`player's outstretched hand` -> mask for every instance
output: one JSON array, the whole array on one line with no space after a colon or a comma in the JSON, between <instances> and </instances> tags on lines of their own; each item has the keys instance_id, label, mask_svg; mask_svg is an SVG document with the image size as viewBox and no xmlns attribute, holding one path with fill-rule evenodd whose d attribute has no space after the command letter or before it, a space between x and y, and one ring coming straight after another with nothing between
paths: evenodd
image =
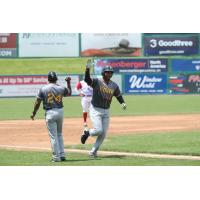
<instances>
[{"instance_id":1,"label":"player's outstretched hand","mask_svg":"<svg viewBox=\"0 0 200 200\"><path fill-rule=\"evenodd\" d=\"M67 83L70 83L71 79L71 77L66 77L65 80Z\"/></svg>"},{"instance_id":2,"label":"player's outstretched hand","mask_svg":"<svg viewBox=\"0 0 200 200\"><path fill-rule=\"evenodd\" d=\"M90 69L92 64L92 63L91 59L89 59L87 60L86 69Z\"/></svg>"},{"instance_id":3,"label":"player's outstretched hand","mask_svg":"<svg viewBox=\"0 0 200 200\"><path fill-rule=\"evenodd\" d=\"M122 109L125 110L126 110L127 107L125 103L120 104L122 105Z\"/></svg>"}]
</instances>

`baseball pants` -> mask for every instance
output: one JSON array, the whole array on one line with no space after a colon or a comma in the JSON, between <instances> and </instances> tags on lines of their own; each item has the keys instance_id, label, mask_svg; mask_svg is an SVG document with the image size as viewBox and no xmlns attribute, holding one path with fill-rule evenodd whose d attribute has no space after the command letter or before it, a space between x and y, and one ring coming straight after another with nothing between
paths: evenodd
<instances>
[{"instance_id":1,"label":"baseball pants","mask_svg":"<svg viewBox=\"0 0 200 200\"><path fill-rule=\"evenodd\" d=\"M60 157L65 157L64 149L64 145L62 133L63 119L63 110L62 108L58 109L59 108L53 108L55 109L47 110L46 113L46 125L49 133L51 144L53 155L52 154L53 159L58 160L60 160Z\"/></svg>"},{"instance_id":2,"label":"baseball pants","mask_svg":"<svg viewBox=\"0 0 200 200\"><path fill-rule=\"evenodd\" d=\"M93 154L96 154L99 148L103 142L106 136L109 125L110 118L109 109L106 109L95 107L91 104L90 109L90 117L93 124L93 129L91 129L89 130L90 136L97 136L96 142L94 144L90 152Z\"/></svg>"},{"instance_id":3,"label":"baseball pants","mask_svg":"<svg viewBox=\"0 0 200 200\"><path fill-rule=\"evenodd\" d=\"M87 112L88 113L91 102L92 97L90 97L84 96L86 97L82 97L81 102L83 112Z\"/></svg>"}]
</instances>

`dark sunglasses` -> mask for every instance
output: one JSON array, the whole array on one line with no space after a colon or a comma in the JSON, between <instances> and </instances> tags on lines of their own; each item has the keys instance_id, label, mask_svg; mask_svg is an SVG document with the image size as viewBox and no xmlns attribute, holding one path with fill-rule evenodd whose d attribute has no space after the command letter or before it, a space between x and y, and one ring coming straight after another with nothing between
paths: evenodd
<instances>
[{"instance_id":1,"label":"dark sunglasses","mask_svg":"<svg viewBox=\"0 0 200 200\"><path fill-rule=\"evenodd\" d=\"M111 71L105 71L105 73L112 73L113 75L113 72Z\"/></svg>"}]
</instances>

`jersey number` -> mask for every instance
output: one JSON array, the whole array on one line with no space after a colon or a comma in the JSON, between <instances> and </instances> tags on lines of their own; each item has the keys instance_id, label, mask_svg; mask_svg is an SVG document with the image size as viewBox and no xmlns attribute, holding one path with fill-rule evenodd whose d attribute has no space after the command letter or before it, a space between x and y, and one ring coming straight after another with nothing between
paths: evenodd
<instances>
[{"instance_id":1,"label":"jersey number","mask_svg":"<svg viewBox=\"0 0 200 200\"><path fill-rule=\"evenodd\" d=\"M57 101L55 102L60 103L62 99L61 96L62 95L56 95L58 96L54 95L51 91L49 94L48 92L48 97L47 102L51 104L54 102L52 101Z\"/></svg>"}]
</instances>

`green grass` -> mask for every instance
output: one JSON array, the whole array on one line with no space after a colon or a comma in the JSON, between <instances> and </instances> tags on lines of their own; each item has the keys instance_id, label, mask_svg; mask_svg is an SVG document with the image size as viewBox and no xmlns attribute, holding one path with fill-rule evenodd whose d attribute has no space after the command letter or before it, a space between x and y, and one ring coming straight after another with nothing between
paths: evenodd
<instances>
[{"instance_id":1,"label":"green grass","mask_svg":"<svg viewBox=\"0 0 200 200\"><path fill-rule=\"evenodd\" d=\"M124 98L127 104L127 110L124 112L122 112L121 108L115 98L113 98L113 103L111 106L111 114L116 115L115 113L117 113L117 115L121 115L125 116L130 115L158 115L175 114L196 113L200 113L200 108L199 104L200 100L200 95L126 95L128 96L124 96Z\"/></svg>"},{"instance_id":2,"label":"green grass","mask_svg":"<svg viewBox=\"0 0 200 200\"><path fill-rule=\"evenodd\" d=\"M153 165L160 166L183 166L200 165L200 161L193 161L166 159L159 159L132 157L106 156L101 157L97 160L89 160L87 155L73 153L69 153L67 162L57 163L50 163L51 154L46 152L32 152L0 150L0 166L52 166L56 165L67 166L149 166ZM198 149L200 141L199 132L194 132L188 133L184 132L182 133L170 133L137 135L117 136L106 139L102 146L102 150L138 152L169 153L175 154L200 155L200 151ZM110 110L111 116L153 115L180 114L200 113L200 108L199 104L200 100L200 95L132 95L124 97L128 107L126 111L122 110L118 102L113 97L113 102ZM48 71L55 71L61 74L84 74L85 69L85 65L87 58L38 58L34 59L0 59L0 75L35 74L47 74ZM1 111L0 120L30 119L30 115L33 109L35 98L0 98ZM81 111L80 97L69 97L64 100L64 105L65 117L81 117L82 109ZM44 112L41 107L35 119L44 119ZM78 147L87 149L91 148L91 145L83 145Z\"/></svg>"},{"instance_id":3,"label":"green grass","mask_svg":"<svg viewBox=\"0 0 200 200\"><path fill-rule=\"evenodd\" d=\"M69 153L68 158L66 162L52 163L50 162L51 156L51 154L47 152L32 152L18 151L4 150L0 150L0 166L198 166L200 165L200 161L183 160L167 159L156 159L150 158L134 157L112 156L106 156L98 157L100 158L94 160L90 160L86 154Z\"/></svg>"},{"instance_id":4,"label":"green grass","mask_svg":"<svg viewBox=\"0 0 200 200\"><path fill-rule=\"evenodd\" d=\"M120 136L116 136L108 137L104 142L101 147L101 150L110 151L128 152L145 153L171 154L180 155L191 155L200 156L200 150L199 146L200 142L200 131L196 131L192 132L188 132L176 132L168 133L142 134L126 135ZM84 145L67 146L67 148L91 149L92 145L91 144L87 145L88 144Z\"/></svg>"},{"instance_id":5,"label":"green grass","mask_svg":"<svg viewBox=\"0 0 200 200\"><path fill-rule=\"evenodd\" d=\"M200 113L200 108L199 104L200 100L200 96L198 95L147 95L142 96L138 95L129 95L124 97L127 104L127 110L123 111L120 105L117 100L113 97L113 102L110 110L111 116L123 116L144 115L155 115L178 114L183 114ZM35 98L0 98L1 111L0 120L23 119L28 119L33 109ZM80 97L68 97L64 99L64 105L65 117L81 117L82 109L81 111ZM40 119L44 117L44 112L41 105L40 109L36 116L36 119Z\"/></svg>"},{"instance_id":6,"label":"green grass","mask_svg":"<svg viewBox=\"0 0 200 200\"><path fill-rule=\"evenodd\" d=\"M0 59L0 75L6 75L27 74L46 74L50 71L55 71L59 74L83 74L85 70L85 65L88 58L37 58L33 59L29 58L31 59Z\"/></svg>"}]
</instances>

